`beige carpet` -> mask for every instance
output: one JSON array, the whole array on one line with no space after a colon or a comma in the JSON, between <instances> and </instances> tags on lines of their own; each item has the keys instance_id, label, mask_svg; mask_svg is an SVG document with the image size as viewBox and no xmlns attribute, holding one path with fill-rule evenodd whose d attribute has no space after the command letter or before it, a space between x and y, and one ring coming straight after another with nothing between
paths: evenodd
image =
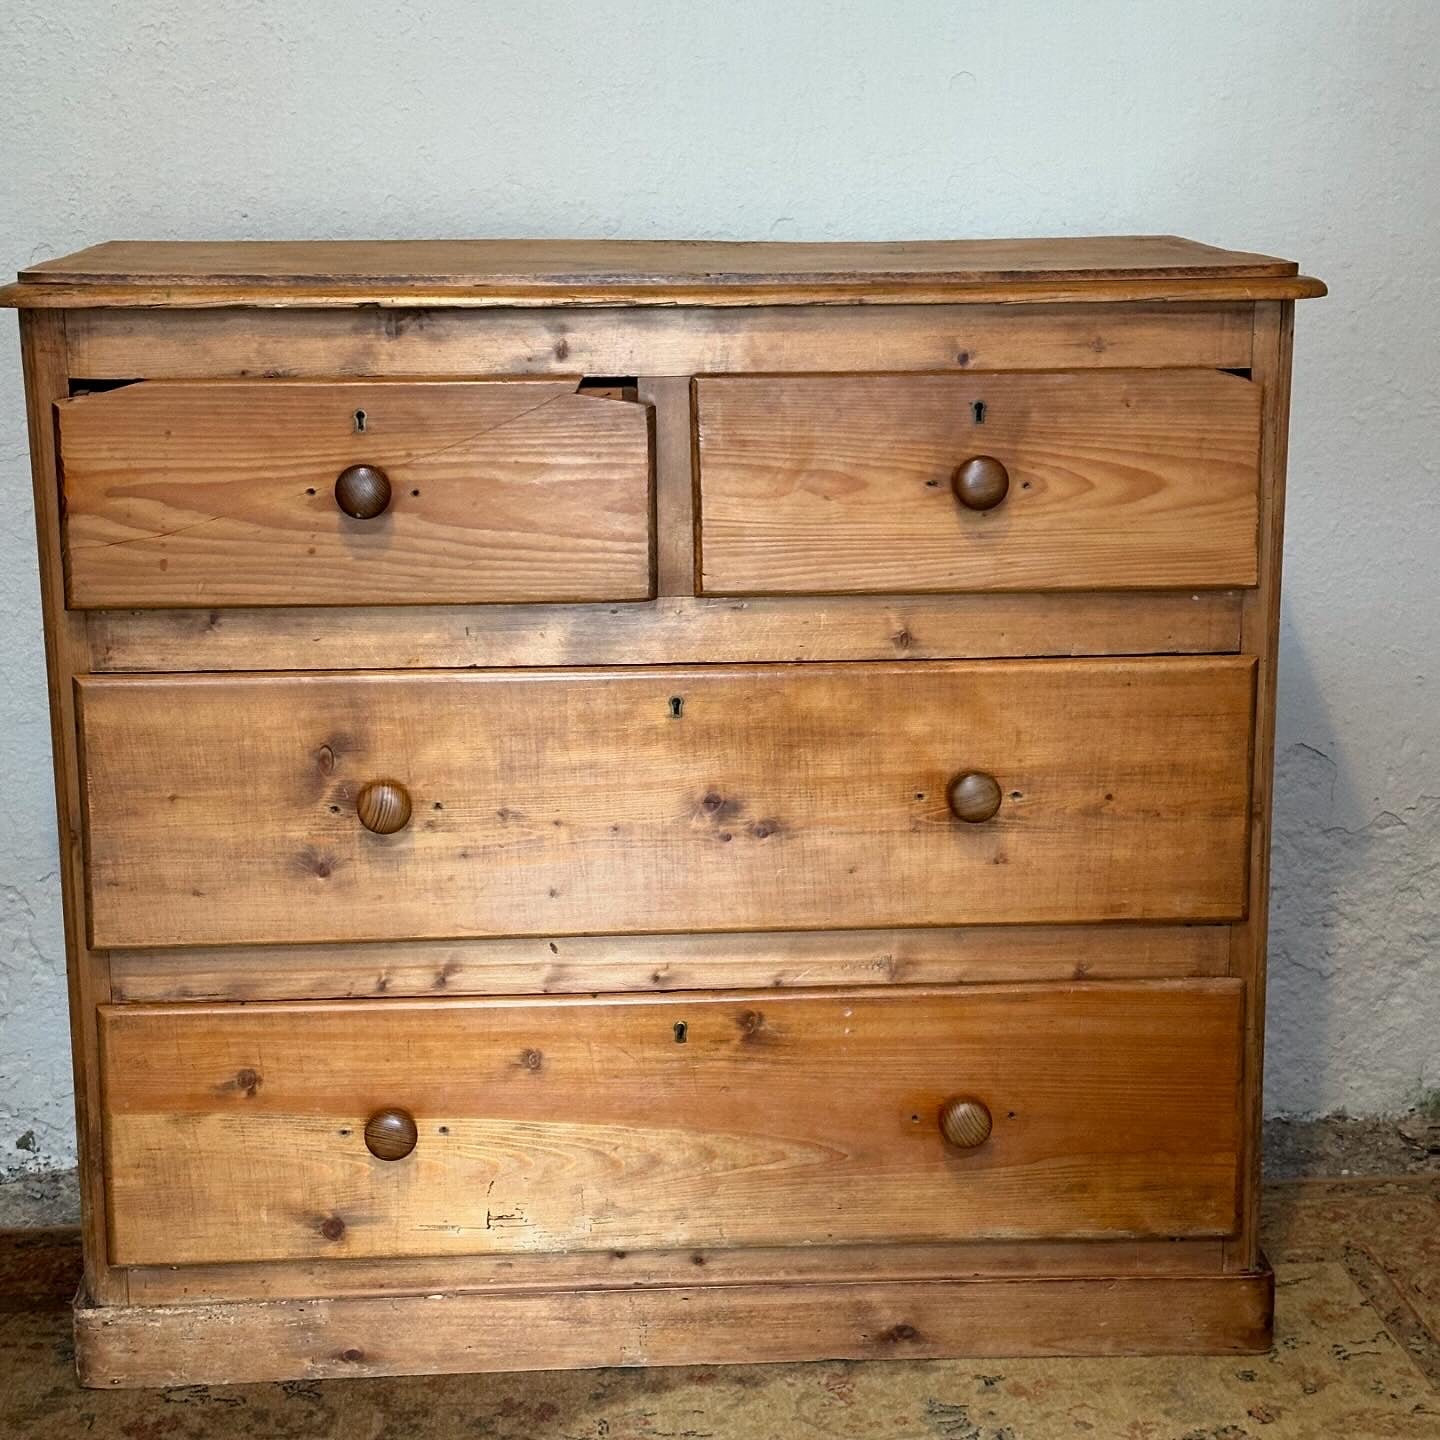
<instances>
[{"instance_id":1,"label":"beige carpet","mask_svg":"<svg viewBox=\"0 0 1440 1440\"><path fill-rule=\"evenodd\" d=\"M0 1436L5 1440L209 1440L210 1436L292 1440L714 1440L831 1436L838 1440L1352 1440L1440 1440L1440 1177L1275 1183L1266 1192L1267 1248L1277 1273L1277 1342L1270 1356L1208 1359L1048 1360L861 1363L397 1379L119 1392L82 1392L73 1381L67 1307L79 1268L73 1231L0 1231Z\"/></svg>"}]
</instances>

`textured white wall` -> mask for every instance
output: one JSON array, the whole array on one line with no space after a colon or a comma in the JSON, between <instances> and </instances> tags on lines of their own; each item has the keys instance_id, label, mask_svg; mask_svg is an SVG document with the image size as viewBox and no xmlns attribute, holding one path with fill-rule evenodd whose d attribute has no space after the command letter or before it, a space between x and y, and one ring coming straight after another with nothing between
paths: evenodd
<instances>
[{"instance_id":1,"label":"textured white wall","mask_svg":"<svg viewBox=\"0 0 1440 1440\"><path fill-rule=\"evenodd\" d=\"M1385 1112L1440 1084L1440 730L1434 693L1440 637L1440 367L1440 145L1435 138L1440 10L1431 0L1194 0L1188 4L908 0L573 3L319 3L315 0L71 0L66 6L6 6L0 72L0 272L107 238L579 235L821 239L1167 231L1296 257L1331 284L1332 298L1300 306L1288 533L1268 1100L1276 1112ZM72 1156L62 959L41 648L14 318L0 320L0 1111L0 1167L65 1162Z\"/></svg>"}]
</instances>

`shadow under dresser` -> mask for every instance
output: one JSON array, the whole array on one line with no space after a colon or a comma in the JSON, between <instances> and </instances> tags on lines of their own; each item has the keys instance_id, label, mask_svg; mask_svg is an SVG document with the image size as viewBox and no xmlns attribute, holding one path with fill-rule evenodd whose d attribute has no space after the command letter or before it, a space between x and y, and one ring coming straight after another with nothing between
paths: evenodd
<instances>
[{"instance_id":1,"label":"shadow under dresser","mask_svg":"<svg viewBox=\"0 0 1440 1440\"><path fill-rule=\"evenodd\" d=\"M1281 530L1293 301L1325 292L1288 262L1167 237L837 245L547 241L105 244L28 270L0 298L21 312L52 707L84 1206L85 1284L76 1306L78 1369L90 1386L841 1357L1257 1351L1270 1345L1272 1281L1255 1238L1266 902Z\"/></svg>"}]
</instances>

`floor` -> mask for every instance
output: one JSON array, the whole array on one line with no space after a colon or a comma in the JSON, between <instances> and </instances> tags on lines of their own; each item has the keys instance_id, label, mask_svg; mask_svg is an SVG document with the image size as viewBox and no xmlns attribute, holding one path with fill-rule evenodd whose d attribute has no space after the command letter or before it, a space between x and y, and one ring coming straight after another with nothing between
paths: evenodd
<instances>
[{"instance_id":1,"label":"floor","mask_svg":"<svg viewBox=\"0 0 1440 1440\"><path fill-rule=\"evenodd\" d=\"M377 1380L117 1392L79 1391L73 1379L67 1308L79 1274L77 1241L69 1227L0 1231L0 1435L6 1440L73 1440L84 1435L132 1440L292 1440L721 1440L764 1440L823 1435L838 1440L1190 1440L1440 1440L1440 1174L1432 1157L1413 1174L1270 1182L1265 1193L1266 1246L1277 1273L1277 1340L1271 1355L1237 1358L854 1363Z\"/></svg>"}]
</instances>

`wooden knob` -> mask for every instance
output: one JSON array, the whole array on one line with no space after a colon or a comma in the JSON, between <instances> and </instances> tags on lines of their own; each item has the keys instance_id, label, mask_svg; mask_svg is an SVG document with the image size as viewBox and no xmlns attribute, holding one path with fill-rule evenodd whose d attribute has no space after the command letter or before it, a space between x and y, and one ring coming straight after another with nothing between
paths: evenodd
<instances>
[{"instance_id":1,"label":"wooden knob","mask_svg":"<svg viewBox=\"0 0 1440 1440\"><path fill-rule=\"evenodd\" d=\"M336 503L345 514L355 519L372 519L383 513L389 505L392 492L390 482L385 472L378 467L361 464L345 468L336 479L334 490Z\"/></svg>"},{"instance_id":2,"label":"wooden knob","mask_svg":"<svg viewBox=\"0 0 1440 1440\"><path fill-rule=\"evenodd\" d=\"M412 807L409 793L403 785L394 780L380 780L366 784L359 792L356 805L358 817L363 825L373 833L388 835L398 832L410 821Z\"/></svg>"},{"instance_id":3,"label":"wooden knob","mask_svg":"<svg viewBox=\"0 0 1440 1440\"><path fill-rule=\"evenodd\" d=\"M948 788L947 799L950 809L957 819L967 823L980 823L988 820L996 814L1001 804L1002 794L999 784L993 777L983 772L965 772L955 777Z\"/></svg>"},{"instance_id":4,"label":"wooden knob","mask_svg":"<svg viewBox=\"0 0 1440 1440\"><path fill-rule=\"evenodd\" d=\"M993 509L1007 497L1009 486L1009 476L1006 467L996 458L981 455L967 460L956 469L952 483L954 493L962 505L971 510L982 511Z\"/></svg>"},{"instance_id":5,"label":"wooden knob","mask_svg":"<svg viewBox=\"0 0 1440 1440\"><path fill-rule=\"evenodd\" d=\"M973 1149L984 1143L992 1132L992 1116L983 1102L969 1097L953 1097L943 1103L939 1112L939 1123L943 1136L950 1144L962 1149Z\"/></svg>"},{"instance_id":6,"label":"wooden knob","mask_svg":"<svg viewBox=\"0 0 1440 1440\"><path fill-rule=\"evenodd\" d=\"M410 1154L416 1146L418 1133L414 1118L405 1110L398 1108L389 1108L378 1111L365 1124L364 1137L367 1148L376 1158L387 1161L398 1161Z\"/></svg>"}]
</instances>

